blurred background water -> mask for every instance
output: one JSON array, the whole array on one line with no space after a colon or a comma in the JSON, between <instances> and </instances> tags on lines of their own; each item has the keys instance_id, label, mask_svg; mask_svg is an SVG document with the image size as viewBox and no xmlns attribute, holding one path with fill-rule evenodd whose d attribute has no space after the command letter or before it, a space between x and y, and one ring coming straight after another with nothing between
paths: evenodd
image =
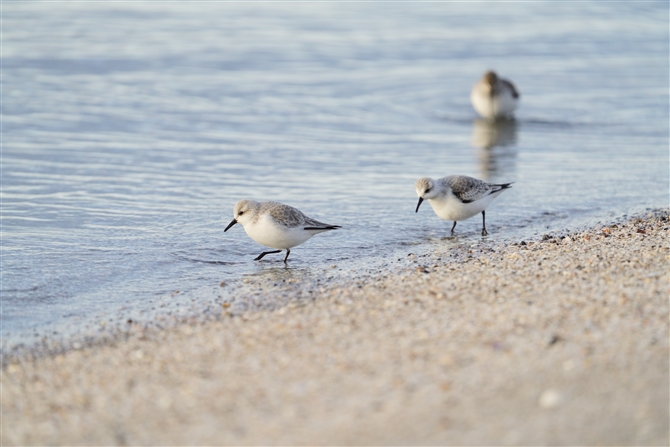
<instances>
[{"instance_id":1,"label":"blurred background water","mask_svg":"<svg viewBox=\"0 0 670 447\"><path fill-rule=\"evenodd\" d=\"M513 188L496 200L487 213L488 239L522 238L668 205L668 52L668 2L398 3L316 3L4 2L2 40L2 337L5 344L81 325L100 314L155 308L157 296L206 287L284 266L277 254L257 263L252 260L264 248L250 240L239 226L224 234L237 199L277 200L298 207L310 216L345 228L316 237L293 250L289 268L305 273L334 263L355 268L416 248L444 245L451 223L439 220L428 206L414 214L417 199L412 185L418 177L465 174L495 182L516 182ZM489 67L515 83L522 95L516 121L495 125L478 119L469 102L470 88ZM462 241L480 241L480 218L474 218L457 226Z\"/></svg>"}]
</instances>

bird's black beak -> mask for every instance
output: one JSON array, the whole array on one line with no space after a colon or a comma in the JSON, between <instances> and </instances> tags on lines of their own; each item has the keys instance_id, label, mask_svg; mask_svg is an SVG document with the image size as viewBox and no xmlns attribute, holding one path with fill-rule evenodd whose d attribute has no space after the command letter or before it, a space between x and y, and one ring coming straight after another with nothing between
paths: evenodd
<instances>
[{"instance_id":1,"label":"bird's black beak","mask_svg":"<svg viewBox=\"0 0 670 447\"><path fill-rule=\"evenodd\" d=\"M228 231L231 227L238 223L236 219L233 219L230 223L225 229L224 232Z\"/></svg>"},{"instance_id":2,"label":"bird's black beak","mask_svg":"<svg viewBox=\"0 0 670 447\"><path fill-rule=\"evenodd\" d=\"M420 206L424 200L422 197L420 197L417 205L415 213L418 212Z\"/></svg>"}]
</instances>

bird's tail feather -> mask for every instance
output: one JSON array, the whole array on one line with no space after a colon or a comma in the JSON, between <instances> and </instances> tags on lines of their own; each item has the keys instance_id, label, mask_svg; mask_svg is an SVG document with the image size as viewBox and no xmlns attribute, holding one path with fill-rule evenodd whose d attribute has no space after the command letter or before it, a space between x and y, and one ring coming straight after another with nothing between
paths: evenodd
<instances>
[{"instance_id":1,"label":"bird's tail feather","mask_svg":"<svg viewBox=\"0 0 670 447\"><path fill-rule=\"evenodd\" d=\"M323 226L317 227L313 226L309 227L304 227L304 230L331 230L341 228L341 226L337 225L326 225L328 226Z\"/></svg>"}]
</instances>

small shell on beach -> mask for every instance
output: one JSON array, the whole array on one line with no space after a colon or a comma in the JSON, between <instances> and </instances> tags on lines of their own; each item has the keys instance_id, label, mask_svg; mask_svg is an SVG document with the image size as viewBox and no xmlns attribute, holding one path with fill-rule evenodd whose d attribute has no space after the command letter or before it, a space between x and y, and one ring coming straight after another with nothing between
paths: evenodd
<instances>
[{"instance_id":1,"label":"small shell on beach","mask_svg":"<svg viewBox=\"0 0 670 447\"><path fill-rule=\"evenodd\" d=\"M548 409L552 409L558 407L562 403L563 399L561 394L557 390L553 389L548 389L543 391L538 400L538 403L541 408Z\"/></svg>"}]
</instances>

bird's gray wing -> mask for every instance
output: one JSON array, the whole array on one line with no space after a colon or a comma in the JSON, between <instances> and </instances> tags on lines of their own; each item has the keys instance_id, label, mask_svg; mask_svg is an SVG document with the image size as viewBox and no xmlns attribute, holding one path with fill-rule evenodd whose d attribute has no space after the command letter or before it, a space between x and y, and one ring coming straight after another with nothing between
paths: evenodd
<instances>
[{"instance_id":1,"label":"bird's gray wing","mask_svg":"<svg viewBox=\"0 0 670 447\"><path fill-rule=\"evenodd\" d=\"M299 227L305 224L306 217L302 212L295 208L290 206L275 202L266 202L262 205L267 205L267 211L274 220L281 225L291 228Z\"/></svg>"},{"instance_id":2,"label":"bird's gray wing","mask_svg":"<svg viewBox=\"0 0 670 447\"><path fill-rule=\"evenodd\" d=\"M491 192L491 186L486 182L467 176L449 176L444 179L454 195L463 203L470 203L480 199Z\"/></svg>"},{"instance_id":3,"label":"bird's gray wing","mask_svg":"<svg viewBox=\"0 0 670 447\"><path fill-rule=\"evenodd\" d=\"M340 228L340 226L323 223L308 217L299 210L293 207L275 202L268 209L271 216L280 224L289 228L303 227L306 230L327 230Z\"/></svg>"}]
</instances>

